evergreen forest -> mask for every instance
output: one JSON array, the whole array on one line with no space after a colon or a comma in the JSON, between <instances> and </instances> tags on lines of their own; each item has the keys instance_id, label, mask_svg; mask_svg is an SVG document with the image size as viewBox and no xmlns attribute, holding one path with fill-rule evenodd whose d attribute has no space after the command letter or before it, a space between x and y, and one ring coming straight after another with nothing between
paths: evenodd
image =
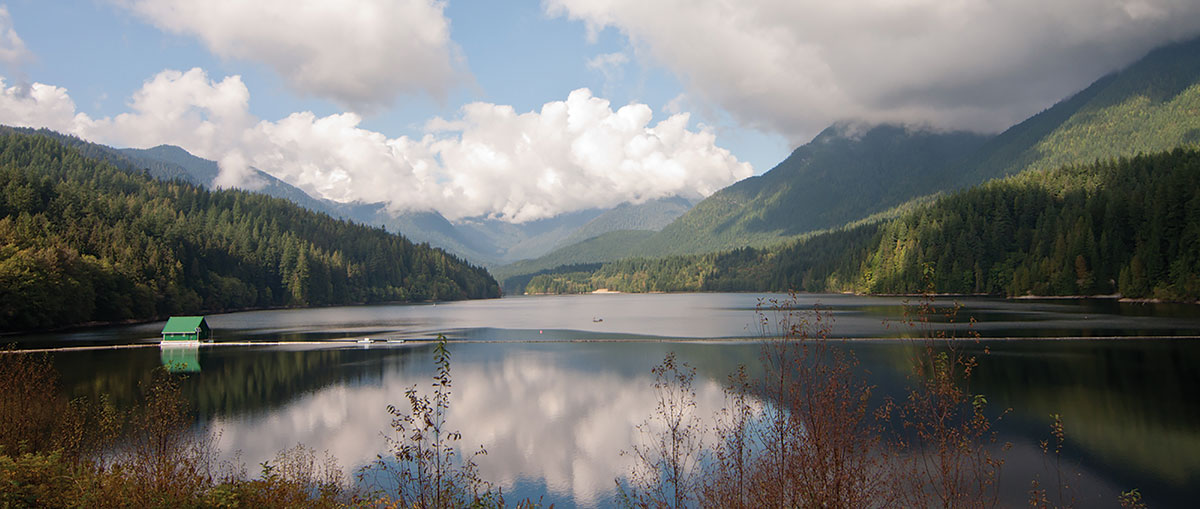
<instances>
[{"instance_id":1,"label":"evergreen forest","mask_svg":"<svg viewBox=\"0 0 1200 509\"><path fill-rule=\"evenodd\" d=\"M238 309L499 297L499 285L485 270L425 244L415 244L401 236L312 212L285 200L237 190L208 190L183 180L155 180L148 171L124 171L103 160L92 159L50 137L8 132L0 136L0 331L58 328L97 322L156 319L170 315L218 312Z\"/></svg>"}]
</instances>

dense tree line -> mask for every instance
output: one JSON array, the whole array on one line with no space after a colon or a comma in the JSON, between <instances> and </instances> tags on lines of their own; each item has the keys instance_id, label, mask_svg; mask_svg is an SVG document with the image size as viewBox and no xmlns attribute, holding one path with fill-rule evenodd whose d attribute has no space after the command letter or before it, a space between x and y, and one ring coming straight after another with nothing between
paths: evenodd
<instances>
[{"instance_id":1,"label":"dense tree line","mask_svg":"<svg viewBox=\"0 0 1200 509\"><path fill-rule=\"evenodd\" d=\"M19 134L0 135L0 330L28 330L92 322L162 317L167 315L251 308L496 297L499 285L484 270L428 245L417 245L400 236L307 211L284 200L241 191L209 191L187 182L154 180L147 174L119 170L106 162L90 159L48 137Z\"/></svg>"},{"instance_id":2,"label":"dense tree line","mask_svg":"<svg viewBox=\"0 0 1200 509\"><path fill-rule=\"evenodd\" d=\"M754 290L854 291L868 293L908 293L922 291L930 279L937 291L1007 295L1071 295L1120 294L1127 297L1191 301L1200 298L1200 151L1178 149L1168 152L1025 173L947 196L892 220L816 235L775 248L746 248L717 254L628 260L605 264L595 271L543 275L532 278L526 290L532 293L589 291L600 287L623 291L709 291Z\"/></svg>"},{"instance_id":3,"label":"dense tree line","mask_svg":"<svg viewBox=\"0 0 1200 509\"><path fill-rule=\"evenodd\" d=\"M1200 298L1200 151L1179 149L1172 152L1080 166L1067 166L1051 172L1031 172L948 197L925 210L889 223L882 231L876 247L862 265L856 285L861 290L877 292L911 291L923 276L925 265L931 266L935 285L944 291L1023 295L1119 294L1187 301Z\"/></svg>"}]
</instances>

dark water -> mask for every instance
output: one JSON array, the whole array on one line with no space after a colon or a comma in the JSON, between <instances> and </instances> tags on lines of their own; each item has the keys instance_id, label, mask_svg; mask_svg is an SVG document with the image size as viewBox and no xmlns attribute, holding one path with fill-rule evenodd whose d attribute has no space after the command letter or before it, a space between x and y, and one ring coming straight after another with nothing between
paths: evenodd
<instances>
[{"instance_id":1,"label":"dark water","mask_svg":"<svg viewBox=\"0 0 1200 509\"><path fill-rule=\"evenodd\" d=\"M611 504L615 478L630 468L629 458L619 455L640 437L635 428L655 411L650 369L669 351L697 368L697 398L701 412L711 413L722 405L722 382L740 364L757 365L761 332L755 308L760 296L741 294L533 297L432 305L356 307L238 313L208 317L219 341L349 340L361 337L427 339L441 332L451 339L454 391L450 424L463 433L463 449L487 448L488 455L478 459L483 476L499 484L510 497L540 496L560 506ZM1189 507L1200 494L1200 340L1200 308L1193 306L1135 305L1104 301L1008 301L996 299L963 299L953 323L944 314L952 299L937 302L941 311L916 328L904 323L904 299L828 295L801 298L798 308L820 304L836 338L893 338L943 332L961 337L977 332L984 340L965 344L980 355L972 392L985 394L994 409L1013 408L1000 422L1000 442L1011 442L1002 479L1010 505L1023 505L1031 476L1044 472L1044 458L1037 441L1049 438L1050 414L1061 414L1068 430L1065 463L1084 506L1114 506L1117 493L1137 487L1154 507ZM166 360L185 361L194 367L184 385L201 422L220 432L220 449L252 466L297 443L334 454L349 470L364 465L386 450L387 405L401 403L404 391L415 384L427 388L433 368L431 344L412 341L405 344L299 344L283 346L205 346L189 350L146 348L60 352L54 357L74 395L108 394L120 405L133 401L139 383ZM847 341L879 395L903 396L911 345L905 341ZM20 338L24 346L152 341L162 323ZM1086 340L1043 339L1090 337Z\"/></svg>"}]
</instances>

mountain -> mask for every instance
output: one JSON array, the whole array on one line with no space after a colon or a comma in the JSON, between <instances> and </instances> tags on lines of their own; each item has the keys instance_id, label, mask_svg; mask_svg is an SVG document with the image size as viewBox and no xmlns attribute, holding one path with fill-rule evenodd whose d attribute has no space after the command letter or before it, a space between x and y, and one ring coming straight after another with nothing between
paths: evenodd
<instances>
[{"instance_id":1,"label":"mountain","mask_svg":"<svg viewBox=\"0 0 1200 509\"><path fill-rule=\"evenodd\" d=\"M864 224L768 248L748 248L698 255L627 259L594 266L547 272L530 278L525 290L532 293L578 293L603 288L629 292L664 291L785 291L794 289L814 292L911 293L927 291L992 294L1014 296L1120 294L1127 297L1196 302L1200 297L1200 150L1178 148L1171 151L1082 165L1066 165L1052 170L1026 172L945 196L886 222Z\"/></svg>"},{"instance_id":2,"label":"mountain","mask_svg":"<svg viewBox=\"0 0 1200 509\"><path fill-rule=\"evenodd\" d=\"M160 145L149 149L139 149L129 148L117 150L139 166L148 167L158 163L164 166L174 165L186 171L190 181L210 189L214 188L214 183L220 172L218 163L198 157L177 146L167 145ZM337 213L340 204L329 200L315 198L300 189L258 169L251 168L252 191L270 196L288 200L309 210L326 213L341 218L350 218ZM364 221L359 221L365 224L371 224Z\"/></svg>"},{"instance_id":3,"label":"mountain","mask_svg":"<svg viewBox=\"0 0 1200 509\"><path fill-rule=\"evenodd\" d=\"M650 257L674 254L712 252L746 246L767 246L793 239L805 232L842 228L857 221L894 218L919 203L932 203L935 194L950 192L1025 171L1046 171L1067 164L1082 164L1200 144L1200 49L1200 38L1156 49L1124 69L1100 78L1083 90L995 136L934 132L896 126L863 127L850 124L833 125L767 173L738 182L710 196L654 236L624 240L624 245L609 245L610 260L633 256ZM548 254L545 259L522 262L522 266L546 270L548 262L584 263L563 254L580 251L566 249ZM505 267L497 271L509 277L522 273Z\"/></svg>"},{"instance_id":4,"label":"mountain","mask_svg":"<svg viewBox=\"0 0 1200 509\"><path fill-rule=\"evenodd\" d=\"M711 251L754 245L768 245L807 232L837 227L901 204L913 198L942 190L961 162L988 140L987 136L964 132L942 132L892 125L865 127L852 124L839 124L826 129L809 143L800 147L781 163L762 175L745 179L719 191L664 228L660 234L639 248L639 254L676 254Z\"/></svg>"},{"instance_id":5,"label":"mountain","mask_svg":"<svg viewBox=\"0 0 1200 509\"><path fill-rule=\"evenodd\" d=\"M251 180L255 187L254 192L290 201L309 210L403 234L414 242L431 244L482 265L495 265L546 254L578 228L607 211L601 208L515 225L494 220L476 219L455 225L435 211L391 211L386 204L356 202L342 203L311 196L300 189L252 167ZM32 134L51 138L75 149L85 156L107 162L126 171L143 172L157 180L186 182L211 189L219 173L219 165L214 161L198 157L177 146L162 145L147 149L126 148L119 149L85 141L75 137L44 129L0 127L0 132Z\"/></svg>"},{"instance_id":6,"label":"mountain","mask_svg":"<svg viewBox=\"0 0 1200 509\"><path fill-rule=\"evenodd\" d=\"M654 236L655 232L647 230L616 230L583 241L565 246L537 258L518 261L507 265L491 268L492 274L501 281L506 293L520 293L524 290L516 281L508 281L515 276L554 272L556 268L569 265L592 264L620 259L626 257L630 246L639 245ZM517 278L523 282L529 278Z\"/></svg>"},{"instance_id":7,"label":"mountain","mask_svg":"<svg viewBox=\"0 0 1200 509\"><path fill-rule=\"evenodd\" d=\"M588 209L523 223L510 223L494 219L480 218L471 218L459 221L456 226L463 234L489 247L489 251L485 253L498 263L507 263L515 260L540 256L548 252L564 238L605 211L605 209Z\"/></svg>"},{"instance_id":8,"label":"mountain","mask_svg":"<svg viewBox=\"0 0 1200 509\"><path fill-rule=\"evenodd\" d=\"M573 264L609 261L631 256L650 257L678 254L711 252L748 246L766 246L790 240L809 232L833 228L892 209L916 198L943 190L960 163L988 140L988 136L963 132L944 132L890 125L867 127L851 124L830 126L809 143L796 149L788 158L764 174L739 181L701 201L653 235L605 235L602 249L593 249L598 243L585 238L580 246L564 246L540 258L494 269L499 279L551 268L556 264Z\"/></svg>"},{"instance_id":9,"label":"mountain","mask_svg":"<svg viewBox=\"0 0 1200 509\"><path fill-rule=\"evenodd\" d=\"M115 150L136 162L155 161L167 165L171 165L183 169L190 178L188 180L206 187L212 187L212 183L219 176L219 168L216 162L200 158L179 147L170 145L161 145L148 149L140 149L130 148Z\"/></svg>"},{"instance_id":10,"label":"mountain","mask_svg":"<svg viewBox=\"0 0 1200 509\"><path fill-rule=\"evenodd\" d=\"M479 264L495 266L544 255L555 248L619 229L657 230L688 209L692 202L680 197L651 200L639 205L624 204L612 209L591 209L518 224L483 218L468 219L454 224L435 211L391 211L385 203L339 202L313 197L300 189L252 167L251 181L255 184L254 192L288 200L310 210L403 234L411 240L442 248ZM20 132L31 132L52 137L125 169L142 170L161 180L182 180L211 189L219 173L219 163L198 157L177 146L162 145L147 149L116 149L46 130L16 129Z\"/></svg>"},{"instance_id":11,"label":"mountain","mask_svg":"<svg viewBox=\"0 0 1200 509\"><path fill-rule=\"evenodd\" d=\"M653 237L655 233L690 209L693 204L686 198L676 196L646 201L640 204L625 203L602 213L590 221L574 230L569 236L560 241L554 250L534 258L530 258L491 268L493 275L503 281L512 276L544 273L549 269L566 265L588 264L618 259L630 253L630 246L636 246ZM528 276L506 283L505 290L521 291Z\"/></svg>"},{"instance_id":12,"label":"mountain","mask_svg":"<svg viewBox=\"0 0 1200 509\"><path fill-rule=\"evenodd\" d=\"M603 213L577 229L569 236L561 241L557 247L565 247L612 232L621 231L659 231L692 208L694 202L679 196L649 200L640 204L625 203Z\"/></svg>"},{"instance_id":13,"label":"mountain","mask_svg":"<svg viewBox=\"0 0 1200 509\"><path fill-rule=\"evenodd\" d=\"M1099 79L1083 90L1001 133L982 147L965 162L959 188L1027 170L1048 170L1067 164L1077 164L1167 150L1179 146L1200 143L1200 38L1155 49L1128 67Z\"/></svg>"},{"instance_id":14,"label":"mountain","mask_svg":"<svg viewBox=\"0 0 1200 509\"><path fill-rule=\"evenodd\" d=\"M77 137L42 128L36 129L21 127L0 126L0 135L21 134L38 136L51 139L77 151L84 157L103 161L123 170L133 172L145 172L148 176L165 181L183 181L198 185L206 185L201 180L191 174L189 170L177 164L153 159L141 159L135 154L127 154L118 149L85 141Z\"/></svg>"},{"instance_id":15,"label":"mountain","mask_svg":"<svg viewBox=\"0 0 1200 509\"><path fill-rule=\"evenodd\" d=\"M182 179L166 181L153 177L144 169L122 169L102 159L90 158L54 137L4 130L0 135L0 331L58 328L98 321L145 320L171 315L284 306L312 306L378 302L499 297L498 284L485 272L439 249L414 244L403 237L306 210L286 200L238 190L209 190ZM91 148L115 158L126 157Z\"/></svg>"}]
</instances>

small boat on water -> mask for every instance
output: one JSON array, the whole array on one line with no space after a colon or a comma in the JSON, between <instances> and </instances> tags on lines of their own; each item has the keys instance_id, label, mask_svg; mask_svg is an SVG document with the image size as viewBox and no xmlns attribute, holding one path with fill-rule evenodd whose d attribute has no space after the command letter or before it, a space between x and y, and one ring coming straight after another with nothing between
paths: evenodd
<instances>
[{"instance_id":1,"label":"small boat on water","mask_svg":"<svg viewBox=\"0 0 1200 509\"><path fill-rule=\"evenodd\" d=\"M401 344L405 343L405 339L389 339L388 338L387 343L392 344Z\"/></svg>"},{"instance_id":2,"label":"small boat on water","mask_svg":"<svg viewBox=\"0 0 1200 509\"><path fill-rule=\"evenodd\" d=\"M358 340L357 343L362 344L370 344L374 342L375 341L368 337L364 337L364 338Z\"/></svg>"},{"instance_id":3,"label":"small boat on water","mask_svg":"<svg viewBox=\"0 0 1200 509\"><path fill-rule=\"evenodd\" d=\"M602 322L603 322L603 318L595 317L594 316L592 321L595 323Z\"/></svg>"}]
</instances>

